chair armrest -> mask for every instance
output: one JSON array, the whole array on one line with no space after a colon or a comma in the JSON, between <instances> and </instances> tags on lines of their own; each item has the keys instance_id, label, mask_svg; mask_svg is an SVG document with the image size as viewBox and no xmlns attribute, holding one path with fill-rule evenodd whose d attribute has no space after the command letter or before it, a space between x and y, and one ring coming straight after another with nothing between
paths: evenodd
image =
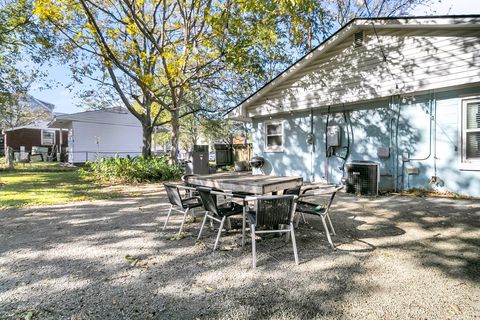
<instances>
[{"instance_id":1,"label":"chair armrest","mask_svg":"<svg viewBox=\"0 0 480 320\"><path fill-rule=\"evenodd\" d=\"M191 200L195 200L200 201L202 200L197 196L192 196L194 197L183 198L182 200L183 202L187 202Z\"/></svg>"},{"instance_id":2,"label":"chair armrest","mask_svg":"<svg viewBox=\"0 0 480 320\"><path fill-rule=\"evenodd\" d=\"M276 197L278 196L263 195L265 196L249 196L245 197L245 201L253 201L264 198L269 198ZM299 197L300 196L295 195L285 195L288 196L293 196L295 202ZM283 194L282 196L279 197L283 197Z\"/></svg>"},{"instance_id":3,"label":"chair armrest","mask_svg":"<svg viewBox=\"0 0 480 320\"><path fill-rule=\"evenodd\" d=\"M341 186L335 185L329 185L327 189L327 186L320 187L322 186L317 186L305 189L299 197L321 196L332 195L330 194L335 193L339 191L345 187L342 184ZM329 191L325 191L325 189L327 190Z\"/></svg>"},{"instance_id":4,"label":"chair armrest","mask_svg":"<svg viewBox=\"0 0 480 320\"><path fill-rule=\"evenodd\" d=\"M211 191L211 194L216 195L218 195L228 197L234 197L235 195L231 193L224 192L218 191Z\"/></svg>"},{"instance_id":5,"label":"chair armrest","mask_svg":"<svg viewBox=\"0 0 480 320\"><path fill-rule=\"evenodd\" d=\"M177 185L178 188L181 189L193 191L196 191L196 189L197 188L188 186L182 185Z\"/></svg>"}]
</instances>

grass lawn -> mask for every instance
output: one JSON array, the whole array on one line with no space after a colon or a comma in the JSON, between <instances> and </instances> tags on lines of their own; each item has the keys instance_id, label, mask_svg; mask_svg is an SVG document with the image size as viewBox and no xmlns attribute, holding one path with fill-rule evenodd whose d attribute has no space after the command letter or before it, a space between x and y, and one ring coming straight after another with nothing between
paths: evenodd
<instances>
[{"instance_id":1,"label":"grass lawn","mask_svg":"<svg viewBox=\"0 0 480 320\"><path fill-rule=\"evenodd\" d=\"M79 170L76 168L65 167L58 163L33 163L31 164L19 164L13 169L6 169L0 166L0 208L23 207L37 205L44 205L64 203L74 201L104 199L115 198L122 194L102 191L102 186L96 183L87 177L81 176Z\"/></svg>"}]
</instances>

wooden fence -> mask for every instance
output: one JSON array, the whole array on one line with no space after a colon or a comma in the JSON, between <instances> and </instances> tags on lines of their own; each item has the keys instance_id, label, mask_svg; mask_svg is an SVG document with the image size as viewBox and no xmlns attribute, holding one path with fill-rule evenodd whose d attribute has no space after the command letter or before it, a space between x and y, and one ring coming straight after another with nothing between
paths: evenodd
<instances>
[{"instance_id":1,"label":"wooden fence","mask_svg":"<svg viewBox=\"0 0 480 320\"><path fill-rule=\"evenodd\" d=\"M232 144L233 150L233 160L236 161L244 161L248 163L250 160L252 156L252 144L246 144L248 145L242 144L234 144L233 146Z\"/></svg>"}]
</instances>

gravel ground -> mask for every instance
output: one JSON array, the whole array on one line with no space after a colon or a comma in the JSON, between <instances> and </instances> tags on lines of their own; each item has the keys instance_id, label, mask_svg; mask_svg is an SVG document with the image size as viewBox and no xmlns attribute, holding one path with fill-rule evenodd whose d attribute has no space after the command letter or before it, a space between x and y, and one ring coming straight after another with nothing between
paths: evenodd
<instances>
[{"instance_id":1,"label":"gravel ground","mask_svg":"<svg viewBox=\"0 0 480 320\"><path fill-rule=\"evenodd\" d=\"M0 210L0 319L251 319L478 319L480 315L480 201L385 196L374 199L360 198L342 194L337 199L332 217L338 234L334 239L339 248L334 252L329 247L317 218L309 217L309 225L301 224L296 233L301 265L295 267L291 245L278 238L263 239L257 246L258 266L256 270L251 269L251 251L248 245L244 251L239 247L240 233L240 220L233 220L233 229L222 237L221 250L213 253L214 231L208 230L200 242L194 242L201 222L199 211L196 220L188 224L185 239L174 239L179 223L178 215L164 232L161 227L168 207L163 189L150 186L138 197L15 210Z\"/></svg>"}]
</instances>

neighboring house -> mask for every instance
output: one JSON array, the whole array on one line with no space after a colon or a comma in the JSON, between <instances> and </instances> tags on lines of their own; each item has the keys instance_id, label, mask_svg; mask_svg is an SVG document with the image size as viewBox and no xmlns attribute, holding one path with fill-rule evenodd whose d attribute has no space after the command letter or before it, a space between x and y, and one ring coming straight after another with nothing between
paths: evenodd
<instances>
[{"instance_id":1,"label":"neighboring house","mask_svg":"<svg viewBox=\"0 0 480 320\"><path fill-rule=\"evenodd\" d=\"M45 124L54 116L54 105L50 103L40 100L30 95L22 95L18 100L18 104L4 106L0 115L0 131L8 132L10 137L10 141L9 145L15 150L19 150L19 146L24 146L30 151L32 146L41 146L42 139L41 138L42 134L40 130L48 129ZM4 155L4 149L6 145L6 138L4 134L0 134L0 155ZM46 146L52 146L47 142ZM48 135L48 131L44 134ZM28 136L31 132L32 136Z\"/></svg>"},{"instance_id":2,"label":"neighboring house","mask_svg":"<svg viewBox=\"0 0 480 320\"><path fill-rule=\"evenodd\" d=\"M26 153L32 153L32 147L47 147L50 153L54 147L55 149L55 153L62 149L66 144L68 136L68 132L64 130L62 135L60 135L60 129L53 129L48 127L48 121L38 121L29 125L22 126L9 129L3 130L4 140L4 147L11 147L16 152L20 152L21 147L24 147Z\"/></svg>"},{"instance_id":3,"label":"neighboring house","mask_svg":"<svg viewBox=\"0 0 480 320\"><path fill-rule=\"evenodd\" d=\"M88 161L93 161L100 157L111 157L117 155L124 157L128 155L133 156L141 155L142 151L142 128L139 121L130 113L125 109L115 108L93 111L88 111L72 114L68 114L56 116L50 123L48 127L57 128L68 129L68 148L67 146L68 160L71 163L82 163Z\"/></svg>"},{"instance_id":4,"label":"neighboring house","mask_svg":"<svg viewBox=\"0 0 480 320\"><path fill-rule=\"evenodd\" d=\"M460 16L359 19L353 20L288 69L240 104L229 114L230 118L252 122L254 154L265 158L266 163L261 172L274 175L302 175L305 180L338 183L344 177L345 161L370 160L380 164L380 190L399 190L411 188L432 188L480 197L480 15Z\"/></svg>"}]
</instances>

